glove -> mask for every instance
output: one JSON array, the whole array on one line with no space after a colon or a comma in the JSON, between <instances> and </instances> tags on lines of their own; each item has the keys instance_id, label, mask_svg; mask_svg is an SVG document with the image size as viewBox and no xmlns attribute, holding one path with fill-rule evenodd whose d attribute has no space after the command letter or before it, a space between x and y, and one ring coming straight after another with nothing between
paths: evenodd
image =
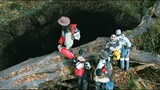
<instances>
[{"instance_id":1,"label":"glove","mask_svg":"<svg viewBox=\"0 0 160 90\"><path fill-rule=\"evenodd\" d=\"M85 65L86 65L86 69L90 69L91 67L89 62L86 62Z\"/></svg>"},{"instance_id":2,"label":"glove","mask_svg":"<svg viewBox=\"0 0 160 90\"><path fill-rule=\"evenodd\" d=\"M58 50L59 50L63 47L60 45L57 46Z\"/></svg>"}]
</instances>

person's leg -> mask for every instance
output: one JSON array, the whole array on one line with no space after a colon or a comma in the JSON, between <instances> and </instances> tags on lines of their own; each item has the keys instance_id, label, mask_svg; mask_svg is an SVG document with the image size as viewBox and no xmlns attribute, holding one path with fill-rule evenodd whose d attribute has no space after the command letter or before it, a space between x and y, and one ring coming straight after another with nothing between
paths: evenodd
<instances>
[{"instance_id":1,"label":"person's leg","mask_svg":"<svg viewBox=\"0 0 160 90\"><path fill-rule=\"evenodd\" d=\"M111 80L112 73L112 70L110 70L108 74L108 76Z\"/></svg>"},{"instance_id":2,"label":"person's leg","mask_svg":"<svg viewBox=\"0 0 160 90\"><path fill-rule=\"evenodd\" d=\"M81 77L78 77L78 90L81 90L82 88L82 81Z\"/></svg>"},{"instance_id":3,"label":"person's leg","mask_svg":"<svg viewBox=\"0 0 160 90\"><path fill-rule=\"evenodd\" d=\"M127 50L127 52L125 58L125 70L127 71L129 68L129 56L130 50Z\"/></svg>"},{"instance_id":4,"label":"person's leg","mask_svg":"<svg viewBox=\"0 0 160 90\"><path fill-rule=\"evenodd\" d=\"M124 58L120 58L120 67L123 71L124 67Z\"/></svg>"},{"instance_id":5,"label":"person's leg","mask_svg":"<svg viewBox=\"0 0 160 90\"><path fill-rule=\"evenodd\" d=\"M129 58L125 58L125 70L127 71L129 68Z\"/></svg>"},{"instance_id":6,"label":"person's leg","mask_svg":"<svg viewBox=\"0 0 160 90\"><path fill-rule=\"evenodd\" d=\"M97 82L95 82L95 90L100 90L101 83Z\"/></svg>"},{"instance_id":7,"label":"person's leg","mask_svg":"<svg viewBox=\"0 0 160 90\"><path fill-rule=\"evenodd\" d=\"M82 90L87 90L88 88L88 80L86 79L82 79Z\"/></svg>"},{"instance_id":8,"label":"person's leg","mask_svg":"<svg viewBox=\"0 0 160 90\"><path fill-rule=\"evenodd\" d=\"M113 90L114 88L114 82L112 81L110 81L106 83L106 90Z\"/></svg>"}]
</instances>

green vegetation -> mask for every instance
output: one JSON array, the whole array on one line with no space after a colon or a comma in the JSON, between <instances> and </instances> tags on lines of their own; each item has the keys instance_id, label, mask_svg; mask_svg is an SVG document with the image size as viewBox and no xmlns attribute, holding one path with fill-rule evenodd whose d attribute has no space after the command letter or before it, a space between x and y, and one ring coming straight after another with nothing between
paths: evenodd
<instances>
[{"instance_id":1,"label":"green vegetation","mask_svg":"<svg viewBox=\"0 0 160 90\"><path fill-rule=\"evenodd\" d=\"M140 34L135 38L134 39L134 45L137 46L138 49L143 50L149 52L157 53L160 54L160 38L159 40L160 36L160 19L157 19L155 23L152 25L151 26L147 31L148 32L142 33L144 34Z\"/></svg>"},{"instance_id":2,"label":"green vegetation","mask_svg":"<svg viewBox=\"0 0 160 90\"><path fill-rule=\"evenodd\" d=\"M42 9L43 6L45 6L45 0L43 1L38 1L34 0L36 1L0 1L0 25L4 24L3 25L9 22L17 19L18 18L25 16L30 15L35 13L41 9Z\"/></svg>"},{"instance_id":3,"label":"green vegetation","mask_svg":"<svg viewBox=\"0 0 160 90\"><path fill-rule=\"evenodd\" d=\"M135 81L132 77L131 80L128 81L127 86L128 89L138 89L136 85Z\"/></svg>"}]
</instances>

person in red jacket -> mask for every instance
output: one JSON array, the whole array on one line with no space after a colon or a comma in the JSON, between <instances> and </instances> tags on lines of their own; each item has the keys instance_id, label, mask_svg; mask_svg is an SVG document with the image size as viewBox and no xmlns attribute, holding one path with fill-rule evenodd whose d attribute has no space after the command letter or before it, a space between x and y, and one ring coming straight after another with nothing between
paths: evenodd
<instances>
[{"instance_id":1,"label":"person in red jacket","mask_svg":"<svg viewBox=\"0 0 160 90\"><path fill-rule=\"evenodd\" d=\"M73 45L74 40L80 40L80 31L77 27L77 24L70 24L70 19L68 17L64 16L62 16L58 21L58 22L62 27L62 33L58 42L59 43L58 48L58 49L62 54L71 59L74 57L74 54L69 50Z\"/></svg>"},{"instance_id":2,"label":"person in red jacket","mask_svg":"<svg viewBox=\"0 0 160 90\"><path fill-rule=\"evenodd\" d=\"M80 31L77 27L77 24L70 24L70 19L68 17L64 16L62 16L58 21L58 22L62 27L62 33L60 38L58 42L60 46L61 45L62 47L63 43L66 48L67 49L71 48L73 45L73 41L76 40L80 40Z\"/></svg>"},{"instance_id":3,"label":"person in red jacket","mask_svg":"<svg viewBox=\"0 0 160 90\"><path fill-rule=\"evenodd\" d=\"M78 79L78 90L88 90L89 79L90 77L89 78L90 74L89 71L91 67L90 63L84 56L84 51L83 50L79 50L79 56L74 59L73 60L74 64L75 62L75 67L74 74Z\"/></svg>"}]
</instances>

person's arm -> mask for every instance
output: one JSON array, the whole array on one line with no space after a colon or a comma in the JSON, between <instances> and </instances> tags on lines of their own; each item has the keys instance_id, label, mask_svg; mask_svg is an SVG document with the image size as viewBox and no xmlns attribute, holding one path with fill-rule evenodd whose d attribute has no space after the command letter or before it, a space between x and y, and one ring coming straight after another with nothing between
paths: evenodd
<instances>
[{"instance_id":1,"label":"person's arm","mask_svg":"<svg viewBox=\"0 0 160 90\"><path fill-rule=\"evenodd\" d=\"M129 39L126 37L123 39L126 41L126 45L129 49L131 47L131 43Z\"/></svg>"},{"instance_id":2,"label":"person's arm","mask_svg":"<svg viewBox=\"0 0 160 90\"><path fill-rule=\"evenodd\" d=\"M115 50L121 50L119 49L123 46L122 45L118 40L118 46L115 47Z\"/></svg>"},{"instance_id":3,"label":"person's arm","mask_svg":"<svg viewBox=\"0 0 160 90\"><path fill-rule=\"evenodd\" d=\"M92 68L91 67L90 63L88 62L85 63L85 68L88 69Z\"/></svg>"},{"instance_id":4,"label":"person's arm","mask_svg":"<svg viewBox=\"0 0 160 90\"><path fill-rule=\"evenodd\" d=\"M110 81L110 79L106 76L103 77L99 76L95 76L94 78L95 82L106 83Z\"/></svg>"}]
</instances>

